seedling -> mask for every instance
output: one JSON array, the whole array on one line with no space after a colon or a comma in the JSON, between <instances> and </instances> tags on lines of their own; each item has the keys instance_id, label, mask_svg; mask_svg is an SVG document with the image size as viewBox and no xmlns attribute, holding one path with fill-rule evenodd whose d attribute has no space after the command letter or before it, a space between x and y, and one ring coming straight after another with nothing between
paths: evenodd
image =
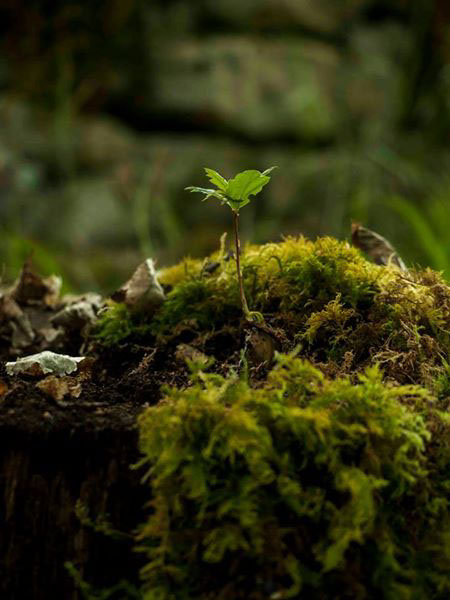
<instances>
[{"instance_id":1,"label":"seedling","mask_svg":"<svg viewBox=\"0 0 450 600\"><path fill-rule=\"evenodd\" d=\"M239 214L240 209L250 203L250 196L258 194L262 189L270 180L269 173L277 167L274 166L262 172L255 170L246 170L236 175L233 179L227 180L217 172L209 168L204 168L207 176L211 183L217 187L215 189L203 188L194 186L190 186L184 189L194 192L198 192L204 194L203 202L211 197L217 198L222 204L228 205L232 212L235 241L235 258L241 304L244 316L247 321L263 321L261 313L249 310L244 290L240 262Z\"/></svg>"}]
</instances>

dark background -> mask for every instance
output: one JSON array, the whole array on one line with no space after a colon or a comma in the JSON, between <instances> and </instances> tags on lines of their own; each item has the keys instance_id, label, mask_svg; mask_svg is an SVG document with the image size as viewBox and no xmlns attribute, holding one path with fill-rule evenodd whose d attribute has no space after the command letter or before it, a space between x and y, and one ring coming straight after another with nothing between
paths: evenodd
<instances>
[{"instance_id":1,"label":"dark background","mask_svg":"<svg viewBox=\"0 0 450 600\"><path fill-rule=\"evenodd\" d=\"M171 0L147 2L140 0L49 2L0 0L0 256L2 280L11 280L30 251L41 271L63 273L67 289L110 291L124 280L144 256L154 256L162 267L187 254L198 257L218 247L220 233L230 228L230 216L226 208L183 191L186 185L206 185L202 167L210 166L229 178L242 169L278 166L268 187L242 212L243 239L262 243L289 234L349 236L351 218L387 236L409 264L419 264L450 272L450 3L446 0Z\"/></svg>"}]
</instances>

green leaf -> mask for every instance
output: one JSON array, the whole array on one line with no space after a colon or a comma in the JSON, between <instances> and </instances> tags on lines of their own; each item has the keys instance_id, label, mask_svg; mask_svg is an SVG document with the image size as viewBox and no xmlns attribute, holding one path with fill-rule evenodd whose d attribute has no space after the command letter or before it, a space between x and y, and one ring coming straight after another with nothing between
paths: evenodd
<instances>
[{"instance_id":1,"label":"green leaf","mask_svg":"<svg viewBox=\"0 0 450 600\"><path fill-rule=\"evenodd\" d=\"M189 191L203 193L205 196L203 200L214 197L220 200L222 204L226 204L235 212L239 212L239 210L250 202L249 196L258 194L262 189L270 180L269 173L277 167L274 166L262 172L255 170L247 170L238 174L232 179L228 181L217 172L209 168L205 168L206 175L212 184L216 185L218 189L212 189L193 186L184 188Z\"/></svg>"},{"instance_id":2,"label":"green leaf","mask_svg":"<svg viewBox=\"0 0 450 600\"><path fill-rule=\"evenodd\" d=\"M242 207L249 203L250 201L249 199L243 200L245 201L236 200L229 198L225 198L225 202L231 209L235 211L239 211Z\"/></svg>"},{"instance_id":3,"label":"green leaf","mask_svg":"<svg viewBox=\"0 0 450 600\"><path fill-rule=\"evenodd\" d=\"M279 167L277 166L273 166L260 173L264 176L266 176L275 169Z\"/></svg>"},{"instance_id":4,"label":"green leaf","mask_svg":"<svg viewBox=\"0 0 450 600\"><path fill-rule=\"evenodd\" d=\"M212 184L217 186L221 191L226 192L228 181L217 172L212 169L208 168L204 168L208 178Z\"/></svg>"},{"instance_id":5,"label":"green leaf","mask_svg":"<svg viewBox=\"0 0 450 600\"><path fill-rule=\"evenodd\" d=\"M229 180L226 192L227 196L235 200L239 200L247 201L250 195L255 195L259 193L266 184L270 181L270 177L267 176L256 170L247 170L240 173L233 179Z\"/></svg>"},{"instance_id":6,"label":"green leaf","mask_svg":"<svg viewBox=\"0 0 450 600\"><path fill-rule=\"evenodd\" d=\"M184 189L187 190L191 192L195 192L202 193L206 196L201 200L204 201L211 197L211 196L215 197L223 202L227 201L226 200L225 196L220 192L217 190L193 186L189 186Z\"/></svg>"}]
</instances>

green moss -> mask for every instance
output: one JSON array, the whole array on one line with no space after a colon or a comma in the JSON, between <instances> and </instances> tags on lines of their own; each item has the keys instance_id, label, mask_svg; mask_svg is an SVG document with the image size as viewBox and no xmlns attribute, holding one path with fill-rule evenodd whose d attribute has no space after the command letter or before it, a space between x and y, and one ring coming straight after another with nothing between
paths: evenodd
<instances>
[{"instance_id":1,"label":"green moss","mask_svg":"<svg viewBox=\"0 0 450 600\"><path fill-rule=\"evenodd\" d=\"M300 237L258 246L247 246L242 257L244 283L250 308L263 314L266 322L284 332L285 351L300 343L303 355L317 364L331 365L335 372L359 372L367 366L376 362L382 365L387 377L403 383L420 383L432 389L435 381L445 369L443 361L450 362L450 289L438 274L430 270L405 273L393 267L381 267L368 262L355 248L331 238L322 238L312 242ZM167 337L185 324L201 336L223 326L240 328L241 314L234 260L223 260L223 252L216 252L209 259L220 264L211 274L204 269L202 261L187 259L178 265L161 271L160 278L167 290L167 300L152 318L143 317L135 324L124 308L114 308L103 316L96 335L105 342L115 343L133 334Z\"/></svg>"},{"instance_id":2,"label":"green moss","mask_svg":"<svg viewBox=\"0 0 450 600\"><path fill-rule=\"evenodd\" d=\"M146 409L139 419L140 444L149 492L149 515L135 539L148 561L142 573L145 600L218 600L298 598L329 599L443 600L450 595L450 412L450 287L432 270L406 272L369 263L355 248L333 239L289 238L280 243L246 247L242 257L243 275L249 307L264 314L266 324L279 334L283 352L265 380L254 385L231 374L228 378L197 372L190 388L168 388L159 404ZM157 341L178 344L177 333L188 327L200 347L216 329L224 328L239 340L242 319L234 262L226 259L223 248L208 259L219 264L215 270L205 269L205 261L188 259L159 273L168 298L155 315L131 315L124 305L113 305L101 318L95 336L110 345L151 336Z\"/></svg>"},{"instance_id":3,"label":"green moss","mask_svg":"<svg viewBox=\"0 0 450 600\"><path fill-rule=\"evenodd\" d=\"M269 318L276 311L287 319L295 316L295 323L299 325L306 310L310 313L312 308L323 305L336 297L336 293L341 293L343 301L352 306L362 305L370 301L377 290L378 281L386 275L386 271L367 262L355 249L330 238L323 238L314 243L302 238L289 238L281 243L247 247L242 258L243 272L246 290L252 309L262 312ZM213 324L223 323L230 316L239 316L239 299L234 261L221 261L220 267L211 275L202 275L201 269L189 272L183 279L179 279L158 316L155 328L162 333L184 318L188 319L206 312L214 316ZM204 294L186 299L186 289L192 285L193 280L204 290ZM206 324L211 325L211 321L204 319L199 322ZM179 308L180 304L184 307L182 312ZM163 279L166 272L162 271Z\"/></svg>"},{"instance_id":4,"label":"green moss","mask_svg":"<svg viewBox=\"0 0 450 600\"><path fill-rule=\"evenodd\" d=\"M113 346L122 343L135 337L139 338L147 336L151 333L151 328L145 315L133 314L129 311L125 304L111 301L109 305L99 317L93 333L93 338L106 346Z\"/></svg>"},{"instance_id":5,"label":"green moss","mask_svg":"<svg viewBox=\"0 0 450 600\"><path fill-rule=\"evenodd\" d=\"M198 259L193 259L188 257L183 259L179 264L161 270L158 274L158 278L161 284L165 286L169 286L172 288L182 281L200 275L203 262Z\"/></svg>"},{"instance_id":6,"label":"green moss","mask_svg":"<svg viewBox=\"0 0 450 600\"><path fill-rule=\"evenodd\" d=\"M421 387L384 384L376 366L367 370L355 384L343 376L332 381L306 361L282 354L263 387L254 390L243 380L200 373L191 387L183 390L170 388L160 405L149 408L139 418L140 444L152 498L148 519L139 532L138 541L149 560L142 573L146 600L160 599L323 598L444 599L450 592L450 517L448 495L450 488L448 424L436 424L436 407L431 395Z\"/></svg>"}]
</instances>

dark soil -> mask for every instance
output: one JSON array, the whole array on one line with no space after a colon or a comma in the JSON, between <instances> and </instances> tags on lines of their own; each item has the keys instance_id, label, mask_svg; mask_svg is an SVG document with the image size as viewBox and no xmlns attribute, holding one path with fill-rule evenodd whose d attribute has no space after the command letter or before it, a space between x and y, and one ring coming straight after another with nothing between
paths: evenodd
<instances>
[{"instance_id":1,"label":"dark soil","mask_svg":"<svg viewBox=\"0 0 450 600\"><path fill-rule=\"evenodd\" d=\"M134 428L136 416L145 404L157 402L160 396L160 386L163 382L180 384L185 378L182 369L164 372L164 359L150 368L150 362L156 363L154 348L141 348L128 356L124 353L108 353L97 356L88 379L82 382L82 390L79 398L69 397L58 401L40 390L36 385L42 379L26 375L10 377L6 376L4 362L0 366L0 378L6 385L8 389L3 396L0 407L0 428L9 427L32 433L66 431L71 433L81 429L86 432L100 431L105 429L118 430Z\"/></svg>"},{"instance_id":2,"label":"dark soil","mask_svg":"<svg viewBox=\"0 0 450 600\"><path fill-rule=\"evenodd\" d=\"M93 360L87 372L65 377L76 382L81 380L81 394L76 398L69 395L58 401L36 387L45 376L18 375L8 376L5 369L5 355L0 362L0 377L4 391L0 403L0 429L7 428L34 433L44 433L64 431L72 433L81 429L86 432L100 431L105 429L120 430L134 427L137 415L144 406L157 403L161 396L162 385L182 387L188 383L189 370L183 358L178 356L183 336L162 345L146 345L129 343L109 349L96 344L91 346L85 354ZM213 341L209 340L200 350L216 358L214 371L225 372L239 363L239 342L229 334L219 333ZM71 354L79 355L79 350Z\"/></svg>"}]
</instances>

